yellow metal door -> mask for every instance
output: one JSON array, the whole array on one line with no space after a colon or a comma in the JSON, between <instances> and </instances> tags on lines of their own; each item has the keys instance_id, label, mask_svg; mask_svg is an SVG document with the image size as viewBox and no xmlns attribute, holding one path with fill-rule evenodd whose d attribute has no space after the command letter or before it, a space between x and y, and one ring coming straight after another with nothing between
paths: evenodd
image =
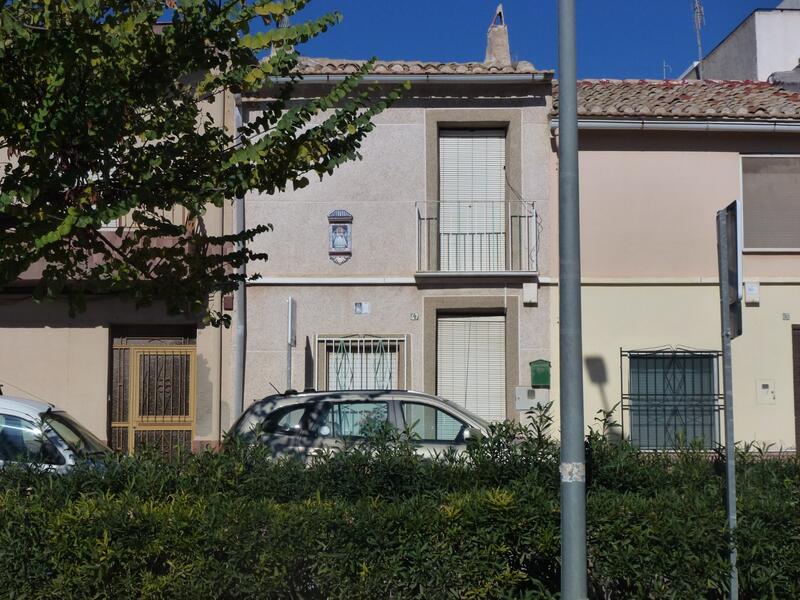
<instances>
[{"instance_id":1,"label":"yellow metal door","mask_svg":"<svg viewBox=\"0 0 800 600\"><path fill-rule=\"evenodd\" d=\"M111 446L116 449L133 452L147 446L156 448L169 455L179 447L190 451L194 432L195 412L196 348L190 345L114 345L111 401Z\"/></svg>"}]
</instances>

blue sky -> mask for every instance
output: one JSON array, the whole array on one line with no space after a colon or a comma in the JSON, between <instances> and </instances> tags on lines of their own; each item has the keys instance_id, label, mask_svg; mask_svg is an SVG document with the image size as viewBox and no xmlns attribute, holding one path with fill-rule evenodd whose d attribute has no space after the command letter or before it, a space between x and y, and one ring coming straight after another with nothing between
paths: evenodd
<instances>
[{"instance_id":1,"label":"blue sky","mask_svg":"<svg viewBox=\"0 0 800 600\"><path fill-rule=\"evenodd\" d=\"M311 16L337 10L345 16L342 23L300 49L304 55L338 58L417 59L439 61L483 60L485 45L485 33L497 4L495 0L315 0L303 12ZM691 0L577 0L578 22L578 75L582 78L661 78L663 60L672 66L671 76L677 76L697 57ZM557 0L505 0L503 4L509 29L512 58L532 61L538 68L555 69L557 65ZM703 49L709 51L756 8L774 8L780 0L703 0L707 22L703 32Z\"/></svg>"}]
</instances>

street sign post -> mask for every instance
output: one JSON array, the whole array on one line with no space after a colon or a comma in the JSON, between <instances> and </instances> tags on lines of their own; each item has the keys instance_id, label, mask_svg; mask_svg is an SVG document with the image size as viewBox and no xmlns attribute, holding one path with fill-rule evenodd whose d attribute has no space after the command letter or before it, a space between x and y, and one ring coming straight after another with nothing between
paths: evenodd
<instances>
[{"instance_id":1,"label":"street sign post","mask_svg":"<svg viewBox=\"0 0 800 600\"><path fill-rule=\"evenodd\" d=\"M742 334L742 260L741 256L742 240L741 207L740 202L736 201L717 213L717 223L721 325L725 414L726 476L726 508L728 520L728 527L731 534L735 532L737 523L735 468L735 445L733 411L731 340ZM730 600L738 600L737 548L732 541L730 548Z\"/></svg>"}]
</instances>

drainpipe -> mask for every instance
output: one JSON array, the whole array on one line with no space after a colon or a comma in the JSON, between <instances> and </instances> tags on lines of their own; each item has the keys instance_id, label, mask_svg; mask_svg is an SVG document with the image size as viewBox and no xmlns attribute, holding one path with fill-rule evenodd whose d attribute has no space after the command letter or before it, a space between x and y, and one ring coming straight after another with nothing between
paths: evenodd
<instances>
[{"instance_id":1,"label":"drainpipe","mask_svg":"<svg viewBox=\"0 0 800 600\"><path fill-rule=\"evenodd\" d=\"M561 599L566 600L587 600L587 573L585 471L581 299L578 138L576 60L576 27L575 0L559 0L559 149L559 319L561 450L560 460L561 520Z\"/></svg>"},{"instance_id":2,"label":"drainpipe","mask_svg":"<svg viewBox=\"0 0 800 600\"><path fill-rule=\"evenodd\" d=\"M233 388L233 415L234 419L238 418L244 410L244 391L246 356L246 335L247 331L246 324L246 284L243 280L235 294L234 312L236 323L234 335L234 365ZM245 200L243 196L235 199L234 224L235 230L241 234L246 228L245 217ZM238 94L235 101L234 116L235 121L234 132L238 136L242 121L242 112L241 99ZM246 268L244 264L236 271L241 275L246 275Z\"/></svg>"}]
</instances>

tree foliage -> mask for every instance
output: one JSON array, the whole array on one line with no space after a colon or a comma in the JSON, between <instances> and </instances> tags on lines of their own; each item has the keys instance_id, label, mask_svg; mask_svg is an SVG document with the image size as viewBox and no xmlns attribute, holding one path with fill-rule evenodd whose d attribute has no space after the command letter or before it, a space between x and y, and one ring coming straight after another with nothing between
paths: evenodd
<instances>
[{"instance_id":1,"label":"tree foliage","mask_svg":"<svg viewBox=\"0 0 800 600\"><path fill-rule=\"evenodd\" d=\"M369 65L317 98L299 104L292 96L299 58L295 47L327 30L341 18L336 13L282 27L277 23L303 9L309 0L40 0L7 0L0 9L0 159L5 161L0 190L0 286L10 285L32 269L42 271L32 292L36 299L67 297L72 314L83 310L89 294L116 294L133 300L138 308L161 300L169 313L202 314L212 323L226 322L225 316L207 311L209 293L233 291L245 277L237 271L244 263L267 256L247 249L247 243L270 227L265 223L229 235L213 235L205 228L204 215L210 206L220 207L250 190L269 193L308 184L308 176L330 174L340 163L357 158L360 143L373 126L372 118L399 97L397 91L382 94L358 87ZM256 93L268 86L271 92L263 113L237 132L211 116L210 107L228 94ZM182 222L175 222L174 213L186 214ZM110 230L106 225L117 222L125 225Z\"/></svg>"}]
</instances>

